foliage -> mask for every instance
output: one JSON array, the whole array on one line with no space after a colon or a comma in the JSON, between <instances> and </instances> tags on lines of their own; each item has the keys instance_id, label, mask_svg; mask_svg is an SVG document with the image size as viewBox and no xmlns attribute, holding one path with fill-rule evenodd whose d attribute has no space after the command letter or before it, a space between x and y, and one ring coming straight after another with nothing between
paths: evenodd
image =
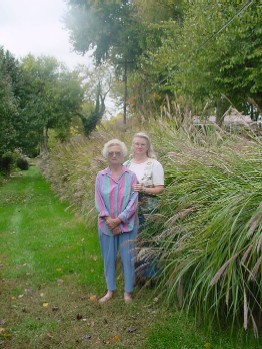
<instances>
[{"instance_id":1,"label":"foliage","mask_svg":"<svg viewBox=\"0 0 262 349\"><path fill-rule=\"evenodd\" d=\"M4 153L0 159L0 170L4 175L5 177L9 177L11 172L12 166L14 165L15 161L15 155L13 152L9 151L5 153Z\"/></svg>"},{"instance_id":2,"label":"foliage","mask_svg":"<svg viewBox=\"0 0 262 349\"><path fill-rule=\"evenodd\" d=\"M162 197L160 210L154 227L150 227L151 236L155 232L152 241L148 234L141 236L142 244L145 237L149 238L148 256L158 256L163 267L158 292L165 294L167 302L173 304L176 299L181 307L196 314L196 318L201 318L210 326L218 322L222 327L242 322L245 329L249 327L253 328L255 336L258 336L261 318L262 277L261 272L261 238L262 234L261 215L261 143L246 139L241 136L229 136L217 128L200 138L199 132L191 128L190 132L165 128L164 133L169 150L165 156L166 190Z\"/></svg>"},{"instance_id":3,"label":"foliage","mask_svg":"<svg viewBox=\"0 0 262 349\"><path fill-rule=\"evenodd\" d=\"M64 140L68 137L70 128L72 121L81 110L83 101L84 91L82 84L82 79L78 72L70 72L65 68L53 57L40 57L36 58L31 55L23 58L21 62L17 61L9 52L1 48L0 51L0 111L0 156L7 151L13 151L18 147L26 154L30 156L34 156L39 152L40 142L43 151L47 148L48 134L48 129L55 129L60 140Z\"/></svg>"},{"instance_id":4,"label":"foliage","mask_svg":"<svg viewBox=\"0 0 262 349\"><path fill-rule=\"evenodd\" d=\"M180 79L184 88L188 86L189 92L198 99L205 97L216 99L223 94L238 108L246 111L246 106L248 101L248 97L252 97L260 104L257 88L261 89L261 52L260 48L261 34L260 25L261 9L256 1L240 15L235 18L229 25L204 45L202 44L214 33L233 17L241 7L237 4L228 4L226 8L219 2L214 3L210 6L209 2L203 2L198 6L192 7L188 13L184 26L181 38L181 42L179 43L181 68L179 73ZM198 36L191 31L193 27L198 27ZM209 28L208 33L205 28ZM186 46L186 50L181 49Z\"/></svg>"},{"instance_id":5,"label":"foliage","mask_svg":"<svg viewBox=\"0 0 262 349\"><path fill-rule=\"evenodd\" d=\"M79 67L79 73L83 80L83 89L85 92L84 99L85 97L85 102L83 103L81 112L79 116L82 122L83 128L83 134L88 137L95 130L97 126L101 121L106 109L105 102L106 97L110 91L112 78L112 67L105 64L101 64L101 65L95 68L91 71L84 67Z\"/></svg>"},{"instance_id":6,"label":"foliage","mask_svg":"<svg viewBox=\"0 0 262 349\"><path fill-rule=\"evenodd\" d=\"M150 109L152 103L158 111L165 103L165 95L182 97L201 105L201 109L208 101L220 119L231 104L235 107L245 113L252 113L252 117L256 118L261 109L261 39L261 30L260 26L261 8L258 0L247 2L229 2L224 0L213 2L206 0L200 2L163 0L159 1L135 0L131 2L123 1L73 1L68 1L70 8L66 23L76 50L83 53L92 48L98 64L108 59L113 64L116 70L123 73L124 67L129 71L128 78L128 90L129 98L128 102L134 112L139 112ZM124 93L121 89L118 93Z\"/></svg>"},{"instance_id":7,"label":"foliage","mask_svg":"<svg viewBox=\"0 0 262 349\"><path fill-rule=\"evenodd\" d=\"M40 139L42 151L47 150L48 134L48 130L52 128L57 130L57 133L61 140L65 139L71 124L72 119L80 109L83 97L83 93L80 80L77 73L69 72L59 64L55 58L51 57L42 57L36 58L29 55L22 60L22 67L24 74L24 83L22 103L22 114L25 118L31 132L31 136L38 144Z\"/></svg>"},{"instance_id":8,"label":"foliage","mask_svg":"<svg viewBox=\"0 0 262 349\"><path fill-rule=\"evenodd\" d=\"M76 51L84 53L90 49L94 50L93 54L98 64L109 58L117 63L122 60L134 61L141 51L139 43L139 38L143 33L143 29L134 15L134 7L127 1L96 1L68 0L69 8L68 14L65 20L66 26L70 32L70 36Z\"/></svg>"},{"instance_id":9,"label":"foliage","mask_svg":"<svg viewBox=\"0 0 262 349\"><path fill-rule=\"evenodd\" d=\"M29 164L28 160L24 157L18 157L16 160L16 165L19 169L24 170L28 170L29 168Z\"/></svg>"},{"instance_id":10,"label":"foliage","mask_svg":"<svg viewBox=\"0 0 262 349\"><path fill-rule=\"evenodd\" d=\"M133 3L137 10L137 14L141 21L149 23L156 23L160 24L161 22L170 20L179 22L183 22L183 18L185 9L185 5L183 0L179 0L175 1L171 0L132 0Z\"/></svg>"},{"instance_id":11,"label":"foliage","mask_svg":"<svg viewBox=\"0 0 262 349\"><path fill-rule=\"evenodd\" d=\"M15 147L15 140L17 137L17 132L16 127L18 119L18 102L15 93L15 84L16 76L19 74L18 69L18 63L9 51L5 51L1 46L0 49L0 158L5 152L9 151L13 151Z\"/></svg>"},{"instance_id":12,"label":"foliage","mask_svg":"<svg viewBox=\"0 0 262 349\"><path fill-rule=\"evenodd\" d=\"M143 72L146 80L147 76L151 81L149 92L163 95L163 92L171 94L182 95L204 104L211 101L217 109L217 114L221 117L230 104L246 113L250 112L250 104L258 111L261 110L261 98L260 94L262 81L261 74L261 31L260 27L261 7L257 1L253 1L250 6L241 11L243 4L226 2L226 7L224 1L218 1L211 3L207 1L193 2L183 8L183 22L179 27L176 34L168 35L162 39L162 44L156 49L147 49L148 53L144 58ZM170 22L170 26L177 27L177 22ZM222 99L223 95L227 98Z\"/></svg>"}]
</instances>

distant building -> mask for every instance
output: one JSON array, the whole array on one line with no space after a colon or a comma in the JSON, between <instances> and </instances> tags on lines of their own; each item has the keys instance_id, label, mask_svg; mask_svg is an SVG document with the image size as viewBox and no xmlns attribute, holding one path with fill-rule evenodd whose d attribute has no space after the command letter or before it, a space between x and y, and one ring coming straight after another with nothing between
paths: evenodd
<instances>
[{"instance_id":1,"label":"distant building","mask_svg":"<svg viewBox=\"0 0 262 349\"><path fill-rule=\"evenodd\" d=\"M233 114L229 114L231 115L226 115L223 120L223 123L226 124L248 124L253 122L250 116L249 115Z\"/></svg>"}]
</instances>

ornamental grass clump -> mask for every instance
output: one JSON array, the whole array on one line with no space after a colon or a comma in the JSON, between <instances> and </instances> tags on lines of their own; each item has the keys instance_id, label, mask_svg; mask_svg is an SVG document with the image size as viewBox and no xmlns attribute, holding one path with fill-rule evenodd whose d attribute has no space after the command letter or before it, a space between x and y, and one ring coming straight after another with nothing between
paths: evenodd
<instances>
[{"instance_id":1,"label":"ornamental grass clump","mask_svg":"<svg viewBox=\"0 0 262 349\"><path fill-rule=\"evenodd\" d=\"M159 287L165 295L168 302L178 301L181 307L194 312L199 320L199 315L211 325L214 321L223 324L242 322L246 330L251 325L257 337L262 316L262 172L262 143L235 136L226 138L218 148L207 142L195 142L184 134L182 143L177 132L173 137L173 144L168 140L171 149L165 158L166 188L161 200L161 206L152 244L152 253L160 256L162 268ZM225 138L223 131L218 139ZM165 135L171 137L171 133Z\"/></svg>"}]
</instances>

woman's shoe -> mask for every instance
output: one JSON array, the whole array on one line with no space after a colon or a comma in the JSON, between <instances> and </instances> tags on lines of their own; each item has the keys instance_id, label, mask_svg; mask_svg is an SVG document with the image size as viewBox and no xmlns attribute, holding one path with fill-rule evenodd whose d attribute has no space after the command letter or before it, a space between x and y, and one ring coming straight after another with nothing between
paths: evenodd
<instances>
[{"instance_id":1,"label":"woman's shoe","mask_svg":"<svg viewBox=\"0 0 262 349\"><path fill-rule=\"evenodd\" d=\"M124 300L126 304L133 302L132 301L132 297L131 293L125 292L124 295Z\"/></svg>"},{"instance_id":2,"label":"woman's shoe","mask_svg":"<svg viewBox=\"0 0 262 349\"><path fill-rule=\"evenodd\" d=\"M108 291L105 296L103 296L100 300L99 298L99 303L102 304L107 302L112 299L113 295L113 292Z\"/></svg>"}]
</instances>

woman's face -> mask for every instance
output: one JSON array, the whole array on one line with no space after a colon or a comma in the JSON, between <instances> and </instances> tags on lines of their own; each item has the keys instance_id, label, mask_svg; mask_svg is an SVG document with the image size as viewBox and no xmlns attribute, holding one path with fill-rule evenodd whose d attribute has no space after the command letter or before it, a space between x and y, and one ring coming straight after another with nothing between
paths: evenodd
<instances>
[{"instance_id":1,"label":"woman's face","mask_svg":"<svg viewBox=\"0 0 262 349\"><path fill-rule=\"evenodd\" d=\"M134 137L133 142L133 151L135 156L137 154L142 155L147 155L148 147L148 142L145 138L141 137Z\"/></svg>"},{"instance_id":2,"label":"woman's face","mask_svg":"<svg viewBox=\"0 0 262 349\"><path fill-rule=\"evenodd\" d=\"M118 145L113 145L108 148L108 158L109 164L122 164L124 159L124 157L120 146Z\"/></svg>"}]
</instances>

